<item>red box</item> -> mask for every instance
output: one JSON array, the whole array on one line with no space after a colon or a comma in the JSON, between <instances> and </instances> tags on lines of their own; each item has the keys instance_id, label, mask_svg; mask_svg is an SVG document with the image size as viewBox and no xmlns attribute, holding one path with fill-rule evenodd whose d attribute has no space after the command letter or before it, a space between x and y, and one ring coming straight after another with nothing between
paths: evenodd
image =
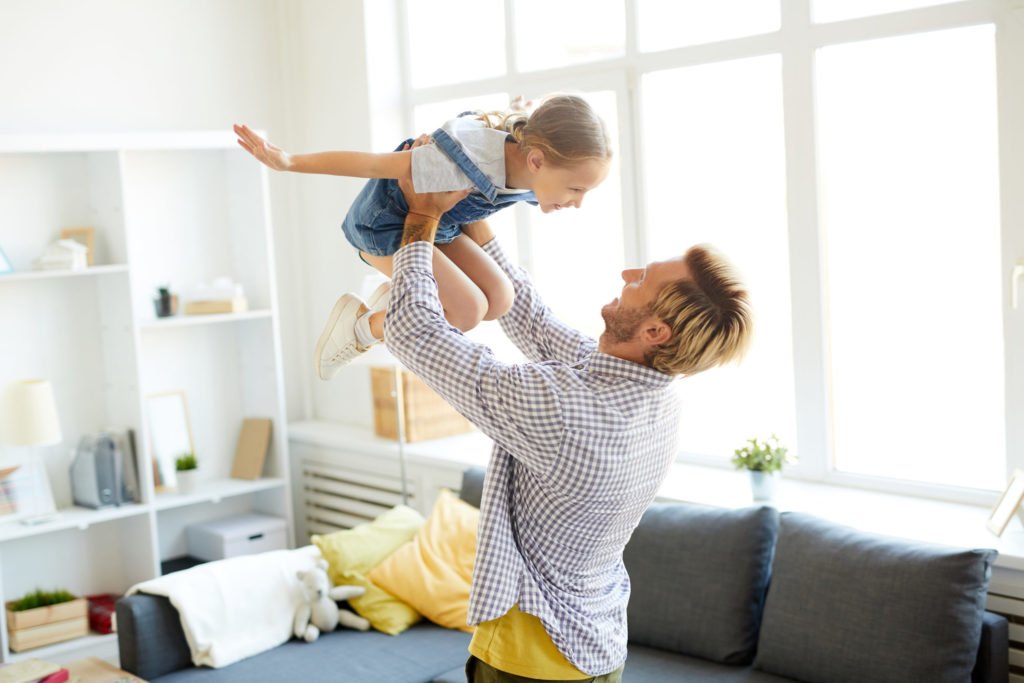
<instances>
[{"instance_id":1,"label":"red box","mask_svg":"<svg viewBox=\"0 0 1024 683\"><path fill-rule=\"evenodd\" d=\"M94 631L103 634L108 634L116 632L116 622L115 603L120 596L116 594L99 594L86 596L88 603L88 616L90 628Z\"/></svg>"}]
</instances>

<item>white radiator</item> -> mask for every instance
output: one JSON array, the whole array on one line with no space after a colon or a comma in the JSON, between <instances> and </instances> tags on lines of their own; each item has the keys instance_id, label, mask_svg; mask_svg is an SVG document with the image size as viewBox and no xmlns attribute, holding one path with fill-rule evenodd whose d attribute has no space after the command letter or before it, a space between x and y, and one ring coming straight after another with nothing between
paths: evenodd
<instances>
[{"instance_id":1,"label":"white radiator","mask_svg":"<svg viewBox=\"0 0 1024 683\"><path fill-rule=\"evenodd\" d=\"M308 534L323 534L352 527L370 521L402 502L401 480L397 473L393 476L385 474L368 472L333 464L307 461L302 463L303 501L305 527ZM408 505L416 507L413 492L410 486Z\"/></svg>"},{"instance_id":2,"label":"white radiator","mask_svg":"<svg viewBox=\"0 0 1024 683\"><path fill-rule=\"evenodd\" d=\"M987 610L1005 616L1009 622L1009 662L1010 668L1009 683L1024 683L1024 599L1012 596L993 593L991 587L988 595Z\"/></svg>"}]
</instances>

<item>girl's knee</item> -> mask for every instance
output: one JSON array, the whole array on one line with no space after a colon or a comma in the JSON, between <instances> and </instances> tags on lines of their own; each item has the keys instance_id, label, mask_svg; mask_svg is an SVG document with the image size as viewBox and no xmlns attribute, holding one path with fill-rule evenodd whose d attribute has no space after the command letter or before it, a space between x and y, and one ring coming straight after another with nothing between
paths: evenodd
<instances>
[{"instance_id":1,"label":"girl's knee","mask_svg":"<svg viewBox=\"0 0 1024 683\"><path fill-rule=\"evenodd\" d=\"M446 309L445 315L449 323L463 332L468 332L477 326L484 318L488 311L488 302L481 292L479 296L470 297L455 306Z\"/></svg>"},{"instance_id":2,"label":"girl's knee","mask_svg":"<svg viewBox=\"0 0 1024 683\"><path fill-rule=\"evenodd\" d=\"M512 283L506 279L499 286L488 293L488 306L483 319L488 321L497 319L508 313L512 306L515 295L514 289Z\"/></svg>"}]
</instances>

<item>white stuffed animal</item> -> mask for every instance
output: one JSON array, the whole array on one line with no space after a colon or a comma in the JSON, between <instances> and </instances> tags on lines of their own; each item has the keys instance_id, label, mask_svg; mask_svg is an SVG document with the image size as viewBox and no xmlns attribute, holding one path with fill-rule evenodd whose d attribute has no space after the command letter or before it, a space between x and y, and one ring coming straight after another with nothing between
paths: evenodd
<instances>
[{"instance_id":1,"label":"white stuffed animal","mask_svg":"<svg viewBox=\"0 0 1024 683\"><path fill-rule=\"evenodd\" d=\"M328 562L320 558L313 569L296 573L302 585L305 602L298 607L294 616L293 629L295 637L303 639L308 642L314 642L322 632L334 631L338 624L361 631L367 631L370 625L367 620L346 609L339 608L335 601L343 601L363 594L366 589L356 586L332 586L327 573Z\"/></svg>"}]
</instances>

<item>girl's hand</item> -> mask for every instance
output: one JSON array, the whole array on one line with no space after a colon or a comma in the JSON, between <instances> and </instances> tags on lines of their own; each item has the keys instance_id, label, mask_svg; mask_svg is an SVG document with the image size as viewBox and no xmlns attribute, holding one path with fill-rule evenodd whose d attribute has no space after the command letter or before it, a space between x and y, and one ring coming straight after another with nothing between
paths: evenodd
<instances>
[{"instance_id":1,"label":"girl's hand","mask_svg":"<svg viewBox=\"0 0 1024 683\"><path fill-rule=\"evenodd\" d=\"M290 155L279 148L273 145L244 125L234 124L233 129L238 137L237 143L258 160L273 170L284 171L291 170L292 162Z\"/></svg>"}]
</instances>

